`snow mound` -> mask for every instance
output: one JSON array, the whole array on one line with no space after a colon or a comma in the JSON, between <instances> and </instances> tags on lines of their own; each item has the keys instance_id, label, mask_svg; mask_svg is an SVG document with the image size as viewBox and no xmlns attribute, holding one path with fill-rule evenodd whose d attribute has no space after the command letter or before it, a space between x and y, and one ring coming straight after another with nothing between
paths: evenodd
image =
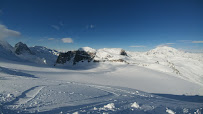
<instances>
[{"instance_id":1,"label":"snow mound","mask_svg":"<svg viewBox=\"0 0 203 114\"><path fill-rule=\"evenodd\" d=\"M78 51L83 51L93 53L97 52L96 51L95 49L88 47L81 47L83 48L79 48Z\"/></svg>"},{"instance_id":2,"label":"snow mound","mask_svg":"<svg viewBox=\"0 0 203 114\"><path fill-rule=\"evenodd\" d=\"M139 108L140 107L139 104L138 104L135 102L130 106L134 108Z\"/></svg>"},{"instance_id":3,"label":"snow mound","mask_svg":"<svg viewBox=\"0 0 203 114\"><path fill-rule=\"evenodd\" d=\"M117 60L124 59L127 57L123 55L125 54L121 54L124 52L124 53L126 52L122 49L120 48L105 48L101 49L97 50L97 51L96 55L95 60Z\"/></svg>"},{"instance_id":4,"label":"snow mound","mask_svg":"<svg viewBox=\"0 0 203 114\"><path fill-rule=\"evenodd\" d=\"M104 105L105 110L106 109L107 109L111 110L115 108L115 107L114 103L110 103L106 105Z\"/></svg>"},{"instance_id":5,"label":"snow mound","mask_svg":"<svg viewBox=\"0 0 203 114\"><path fill-rule=\"evenodd\" d=\"M151 50L146 53L148 55L162 55L169 56L180 55L182 52L183 54L183 52L171 47L165 46L159 46L161 47L156 47L156 48Z\"/></svg>"},{"instance_id":6,"label":"snow mound","mask_svg":"<svg viewBox=\"0 0 203 114\"><path fill-rule=\"evenodd\" d=\"M168 114L175 114L175 112L167 108L166 111Z\"/></svg>"}]
</instances>

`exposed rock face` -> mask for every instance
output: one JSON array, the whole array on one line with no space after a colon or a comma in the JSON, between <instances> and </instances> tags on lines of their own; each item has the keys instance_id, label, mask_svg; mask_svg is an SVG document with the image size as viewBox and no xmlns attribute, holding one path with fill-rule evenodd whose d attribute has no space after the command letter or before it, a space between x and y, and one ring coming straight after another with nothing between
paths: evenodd
<instances>
[{"instance_id":1,"label":"exposed rock face","mask_svg":"<svg viewBox=\"0 0 203 114\"><path fill-rule=\"evenodd\" d=\"M69 51L65 53L60 53L57 59L56 63L59 64L63 64L67 62L68 61L72 60L75 56L76 52L74 51Z\"/></svg>"},{"instance_id":2,"label":"exposed rock face","mask_svg":"<svg viewBox=\"0 0 203 114\"><path fill-rule=\"evenodd\" d=\"M124 52L126 51L122 49L120 55L128 56L126 52Z\"/></svg>"},{"instance_id":3,"label":"exposed rock face","mask_svg":"<svg viewBox=\"0 0 203 114\"><path fill-rule=\"evenodd\" d=\"M84 51L80 51L79 50L75 51L69 51L65 53L60 53L56 62L58 64L63 64L67 62L68 61L73 63L73 65L74 65L79 62L83 62L86 61L90 62L94 59L95 55L95 53L88 52Z\"/></svg>"},{"instance_id":4,"label":"exposed rock face","mask_svg":"<svg viewBox=\"0 0 203 114\"><path fill-rule=\"evenodd\" d=\"M32 54L31 50L27 47L27 45L21 42L20 42L16 44L15 47L15 53L18 55L25 53Z\"/></svg>"},{"instance_id":5,"label":"exposed rock face","mask_svg":"<svg viewBox=\"0 0 203 114\"><path fill-rule=\"evenodd\" d=\"M76 51L76 54L75 55L73 64L75 65L76 63L81 61L82 62L86 61L91 62L94 58L96 53L94 53L83 51L78 51L80 50Z\"/></svg>"},{"instance_id":6,"label":"exposed rock face","mask_svg":"<svg viewBox=\"0 0 203 114\"><path fill-rule=\"evenodd\" d=\"M112 62L122 62L127 63L124 59L129 56L127 54L124 49L112 48L108 49L106 48L98 50L93 49L88 47L82 47L84 48L80 48L76 51L69 51L65 53L60 53L56 62L56 64L61 64L68 63L74 65L78 63L79 62L97 62L103 62L107 61Z\"/></svg>"}]
</instances>

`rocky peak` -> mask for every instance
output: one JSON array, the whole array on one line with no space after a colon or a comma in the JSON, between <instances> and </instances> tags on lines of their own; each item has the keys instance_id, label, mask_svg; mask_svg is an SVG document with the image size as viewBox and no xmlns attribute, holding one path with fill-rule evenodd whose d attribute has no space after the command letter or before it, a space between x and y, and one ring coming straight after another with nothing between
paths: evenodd
<instances>
[{"instance_id":1,"label":"rocky peak","mask_svg":"<svg viewBox=\"0 0 203 114\"><path fill-rule=\"evenodd\" d=\"M128 56L127 55L127 54L125 50L121 49L120 55Z\"/></svg>"},{"instance_id":2,"label":"rocky peak","mask_svg":"<svg viewBox=\"0 0 203 114\"><path fill-rule=\"evenodd\" d=\"M21 42L20 42L16 44L14 48L15 48L15 53L18 55L26 53L31 54L32 54L31 50L27 47L27 45Z\"/></svg>"}]
</instances>

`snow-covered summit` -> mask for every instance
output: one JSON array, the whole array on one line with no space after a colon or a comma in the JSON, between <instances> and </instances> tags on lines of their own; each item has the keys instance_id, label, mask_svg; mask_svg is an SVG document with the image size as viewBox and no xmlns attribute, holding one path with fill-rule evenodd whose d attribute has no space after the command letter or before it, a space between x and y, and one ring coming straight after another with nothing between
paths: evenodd
<instances>
[{"instance_id":1,"label":"snow-covered summit","mask_svg":"<svg viewBox=\"0 0 203 114\"><path fill-rule=\"evenodd\" d=\"M156 48L151 50L145 53L148 55L159 55L170 56L179 55L183 53L184 53L184 52L171 47L165 46L158 46L160 47L156 47Z\"/></svg>"},{"instance_id":2,"label":"snow-covered summit","mask_svg":"<svg viewBox=\"0 0 203 114\"><path fill-rule=\"evenodd\" d=\"M124 52L126 51L120 48L105 48L97 50L97 51L95 59L98 60L120 60L126 58L127 54L128 53Z\"/></svg>"},{"instance_id":3,"label":"snow-covered summit","mask_svg":"<svg viewBox=\"0 0 203 114\"><path fill-rule=\"evenodd\" d=\"M15 55L14 50L14 49L8 42L1 40L0 41L0 59L14 60L18 60L19 58Z\"/></svg>"},{"instance_id":4,"label":"snow-covered summit","mask_svg":"<svg viewBox=\"0 0 203 114\"><path fill-rule=\"evenodd\" d=\"M7 41L1 40L0 41L0 48L2 52L3 49L11 52L15 51L14 50L14 49Z\"/></svg>"},{"instance_id":5,"label":"snow-covered summit","mask_svg":"<svg viewBox=\"0 0 203 114\"><path fill-rule=\"evenodd\" d=\"M20 42L16 44L15 47L15 52L17 55L24 54L32 54L31 50L27 47L27 45L21 42Z\"/></svg>"},{"instance_id":6,"label":"snow-covered summit","mask_svg":"<svg viewBox=\"0 0 203 114\"><path fill-rule=\"evenodd\" d=\"M93 53L97 52L96 51L95 49L88 47L81 47L83 48L79 48L78 51L83 51Z\"/></svg>"}]
</instances>

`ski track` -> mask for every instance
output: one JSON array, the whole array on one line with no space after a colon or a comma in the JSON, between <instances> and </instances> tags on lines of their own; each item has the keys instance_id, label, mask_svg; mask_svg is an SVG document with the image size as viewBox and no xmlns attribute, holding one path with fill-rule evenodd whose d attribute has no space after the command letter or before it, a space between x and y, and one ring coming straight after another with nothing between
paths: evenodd
<instances>
[{"instance_id":1,"label":"ski track","mask_svg":"<svg viewBox=\"0 0 203 114\"><path fill-rule=\"evenodd\" d=\"M105 86L98 85L84 84L72 82L68 83L61 83L53 85L47 85L35 86L25 91L15 99L12 101L5 104L4 103L4 107L13 107L15 112L26 113L44 113L42 114L59 113L63 112L66 113L72 113L76 112L81 113L155 113L153 112L160 114L164 112L159 112L159 111L168 110L170 109L176 112L180 112L185 108L189 110L189 112L195 112L198 108L201 112L202 110L203 104L200 103L182 102L176 100L165 98L159 96L146 93L141 91L130 89ZM104 93L98 96L96 95L92 97L86 98L84 97L89 94L88 93L81 92L83 99L79 100L70 100L67 102L63 102L68 106L60 106L59 104L61 103L59 102L54 104L50 104L52 108L51 109L43 108L44 107L50 107L49 105L37 104L37 106L29 106L30 102L34 102L37 100L43 101L45 99L38 99L38 96L40 96L40 94L44 94L46 91L46 95L48 95L47 91L45 90L52 91L48 88L52 87L50 88L56 87L55 93L57 93L56 97L64 92L56 88L62 88L70 86L77 87L78 87L86 89L87 91L91 90L92 91L104 92ZM103 106L114 103L115 104L115 108L109 109ZM135 102L139 103L139 107L135 108L131 107L131 105ZM76 94L78 93L71 92L68 94L73 93L71 94ZM52 106L54 105L59 105L58 107ZM75 104L73 105L68 105L66 104ZM41 108L41 110L38 109ZM173 105L176 104L175 106ZM169 109L167 108L170 107Z\"/></svg>"}]
</instances>

